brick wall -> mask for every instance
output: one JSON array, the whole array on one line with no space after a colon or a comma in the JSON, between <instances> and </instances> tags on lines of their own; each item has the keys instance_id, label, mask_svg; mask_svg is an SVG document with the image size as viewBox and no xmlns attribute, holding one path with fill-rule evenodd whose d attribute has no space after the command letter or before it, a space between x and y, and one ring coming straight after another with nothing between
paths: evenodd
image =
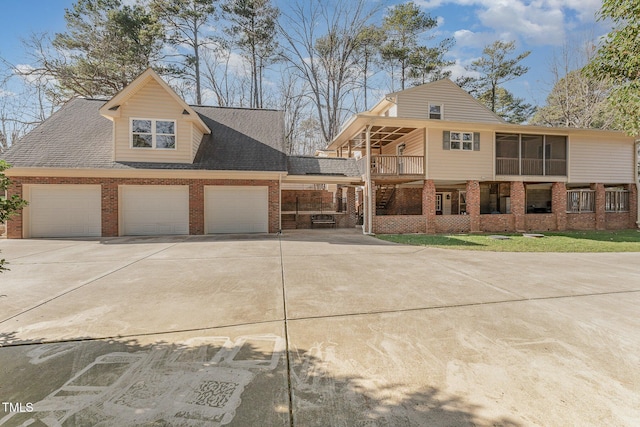
<instances>
[{"instance_id":1,"label":"brick wall","mask_svg":"<svg viewBox=\"0 0 640 427\"><path fill-rule=\"evenodd\" d=\"M595 229L595 213L567 213L567 230L591 230Z\"/></svg>"},{"instance_id":2,"label":"brick wall","mask_svg":"<svg viewBox=\"0 0 640 427\"><path fill-rule=\"evenodd\" d=\"M482 231L487 232L515 232L515 219L513 214L486 214L480 216L480 226Z\"/></svg>"},{"instance_id":3,"label":"brick wall","mask_svg":"<svg viewBox=\"0 0 640 427\"><path fill-rule=\"evenodd\" d=\"M481 201L480 186L478 181L467 181L466 188L466 205L467 207L466 212L470 218L469 222L470 232L476 232L480 231L480 207Z\"/></svg>"},{"instance_id":4,"label":"brick wall","mask_svg":"<svg viewBox=\"0 0 640 427\"><path fill-rule=\"evenodd\" d=\"M426 233L426 226L425 217L421 215L403 215L399 216L387 215L382 216L373 216L373 232L377 234L396 234L419 233Z\"/></svg>"},{"instance_id":5,"label":"brick wall","mask_svg":"<svg viewBox=\"0 0 640 427\"><path fill-rule=\"evenodd\" d=\"M629 201L630 207L628 228L632 228L634 229L638 227L637 221L638 219L638 210L637 212L638 207L637 203L638 203L637 197L638 197L637 185L631 183L628 187L629 193Z\"/></svg>"},{"instance_id":6,"label":"brick wall","mask_svg":"<svg viewBox=\"0 0 640 427\"><path fill-rule=\"evenodd\" d=\"M511 212L514 217L514 226L516 231L522 231L526 229L525 223L526 203L526 191L523 182L519 181L511 182L510 189Z\"/></svg>"},{"instance_id":7,"label":"brick wall","mask_svg":"<svg viewBox=\"0 0 640 427\"><path fill-rule=\"evenodd\" d=\"M630 227L630 214L627 212L623 212L617 213L613 212L605 213L605 226L607 230L618 230L632 228L636 227Z\"/></svg>"},{"instance_id":8,"label":"brick wall","mask_svg":"<svg viewBox=\"0 0 640 427\"><path fill-rule=\"evenodd\" d=\"M552 211L556 216L557 231L563 231L567 229L567 214L566 210L567 206L567 192L565 183L561 182L557 182L552 185Z\"/></svg>"},{"instance_id":9,"label":"brick wall","mask_svg":"<svg viewBox=\"0 0 640 427\"><path fill-rule=\"evenodd\" d=\"M102 188L102 237L118 236L118 185L189 185L189 226L190 234L204 234L204 186L215 185L229 185L240 186L244 185L268 187L269 233L276 233L279 228L279 185L277 180L240 180L210 179L142 178L87 178L53 177L13 177L9 191L9 195L17 194L22 196L22 184L99 184ZM8 222L8 238L21 238L23 233L22 224L22 215L17 215Z\"/></svg>"},{"instance_id":10,"label":"brick wall","mask_svg":"<svg viewBox=\"0 0 640 427\"><path fill-rule=\"evenodd\" d=\"M548 214L525 214L525 231L549 231L557 229L556 219L556 215L552 213Z\"/></svg>"},{"instance_id":11,"label":"brick wall","mask_svg":"<svg viewBox=\"0 0 640 427\"><path fill-rule=\"evenodd\" d=\"M435 217L435 233L465 233L470 231L470 227L471 219L470 215L439 215Z\"/></svg>"},{"instance_id":12,"label":"brick wall","mask_svg":"<svg viewBox=\"0 0 640 427\"><path fill-rule=\"evenodd\" d=\"M422 194L422 215L426 221L426 228L424 232L431 234L435 233L436 202L436 187L433 180L425 180L423 185ZM421 230L416 232L422 232Z\"/></svg>"},{"instance_id":13,"label":"brick wall","mask_svg":"<svg viewBox=\"0 0 640 427\"><path fill-rule=\"evenodd\" d=\"M296 211L296 199L298 203L299 210L303 211L323 209L329 211L335 209L334 198L333 193L325 190L282 190L282 211Z\"/></svg>"},{"instance_id":14,"label":"brick wall","mask_svg":"<svg viewBox=\"0 0 640 427\"><path fill-rule=\"evenodd\" d=\"M390 202L385 210L385 215L422 215L422 188L396 188Z\"/></svg>"}]
</instances>

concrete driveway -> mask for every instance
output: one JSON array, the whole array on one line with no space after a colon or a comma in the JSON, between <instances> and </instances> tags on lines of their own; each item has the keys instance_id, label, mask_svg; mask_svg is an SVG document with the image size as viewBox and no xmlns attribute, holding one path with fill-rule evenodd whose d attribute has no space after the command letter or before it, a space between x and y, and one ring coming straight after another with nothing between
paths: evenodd
<instances>
[{"instance_id":1,"label":"concrete driveway","mask_svg":"<svg viewBox=\"0 0 640 427\"><path fill-rule=\"evenodd\" d=\"M88 240L0 240L0 249L12 269L0 275L0 425L93 426L350 426L369 427L424 426L638 425L640 409L640 254L509 254L428 249L391 244L351 231L289 231L283 236L206 236Z\"/></svg>"}]
</instances>

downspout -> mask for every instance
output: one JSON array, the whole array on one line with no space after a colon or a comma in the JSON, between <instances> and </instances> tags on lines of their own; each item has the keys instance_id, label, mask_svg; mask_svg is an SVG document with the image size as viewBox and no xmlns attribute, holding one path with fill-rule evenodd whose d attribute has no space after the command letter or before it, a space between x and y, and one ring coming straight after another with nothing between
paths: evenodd
<instances>
[{"instance_id":1,"label":"downspout","mask_svg":"<svg viewBox=\"0 0 640 427\"><path fill-rule=\"evenodd\" d=\"M282 233L282 214L281 205L282 179L282 174L279 174L279 184L278 189L279 191L278 196L279 194L278 213L278 217L279 221L278 228L278 234L281 235Z\"/></svg>"},{"instance_id":2,"label":"downspout","mask_svg":"<svg viewBox=\"0 0 640 427\"><path fill-rule=\"evenodd\" d=\"M640 227L640 198L638 195L638 190L640 190L640 175L639 171L640 163L640 139L635 141L634 149L635 147L635 154L634 159L635 157L634 171L636 190L637 213L636 224L639 229Z\"/></svg>"},{"instance_id":3,"label":"downspout","mask_svg":"<svg viewBox=\"0 0 640 427\"><path fill-rule=\"evenodd\" d=\"M371 125L367 125L366 130L366 154L367 158L366 167L366 178L365 178L367 186L367 226L368 230L365 231L365 234L372 234L373 208L373 203L372 199L373 195L371 179L371 160L372 162L371 153Z\"/></svg>"}]
</instances>

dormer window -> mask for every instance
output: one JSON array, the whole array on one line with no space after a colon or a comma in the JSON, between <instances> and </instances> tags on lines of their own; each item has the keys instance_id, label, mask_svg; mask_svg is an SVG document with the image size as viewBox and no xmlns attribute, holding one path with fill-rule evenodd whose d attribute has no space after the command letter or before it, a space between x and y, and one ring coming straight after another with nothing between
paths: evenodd
<instances>
[{"instance_id":1,"label":"dormer window","mask_svg":"<svg viewBox=\"0 0 640 427\"><path fill-rule=\"evenodd\" d=\"M176 149L176 122L172 120L140 119L131 119L131 144L132 148L172 149Z\"/></svg>"},{"instance_id":2,"label":"dormer window","mask_svg":"<svg viewBox=\"0 0 640 427\"><path fill-rule=\"evenodd\" d=\"M429 119L440 120L442 120L442 109L443 111L442 105L436 104L429 104Z\"/></svg>"}]
</instances>

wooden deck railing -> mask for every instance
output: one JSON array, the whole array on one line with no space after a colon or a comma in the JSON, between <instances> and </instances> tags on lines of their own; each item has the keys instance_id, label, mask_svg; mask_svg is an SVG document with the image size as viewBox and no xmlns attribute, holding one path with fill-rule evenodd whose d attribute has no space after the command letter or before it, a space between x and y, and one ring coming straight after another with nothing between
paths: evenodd
<instances>
[{"instance_id":1,"label":"wooden deck railing","mask_svg":"<svg viewBox=\"0 0 640 427\"><path fill-rule=\"evenodd\" d=\"M546 159L548 160L524 158L520 160L517 158L510 158L498 157L496 160L496 175L512 175L565 176L566 174L566 160L562 159ZM544 161L544 170L543 168Z\"/></svg>"}]
</instances>

